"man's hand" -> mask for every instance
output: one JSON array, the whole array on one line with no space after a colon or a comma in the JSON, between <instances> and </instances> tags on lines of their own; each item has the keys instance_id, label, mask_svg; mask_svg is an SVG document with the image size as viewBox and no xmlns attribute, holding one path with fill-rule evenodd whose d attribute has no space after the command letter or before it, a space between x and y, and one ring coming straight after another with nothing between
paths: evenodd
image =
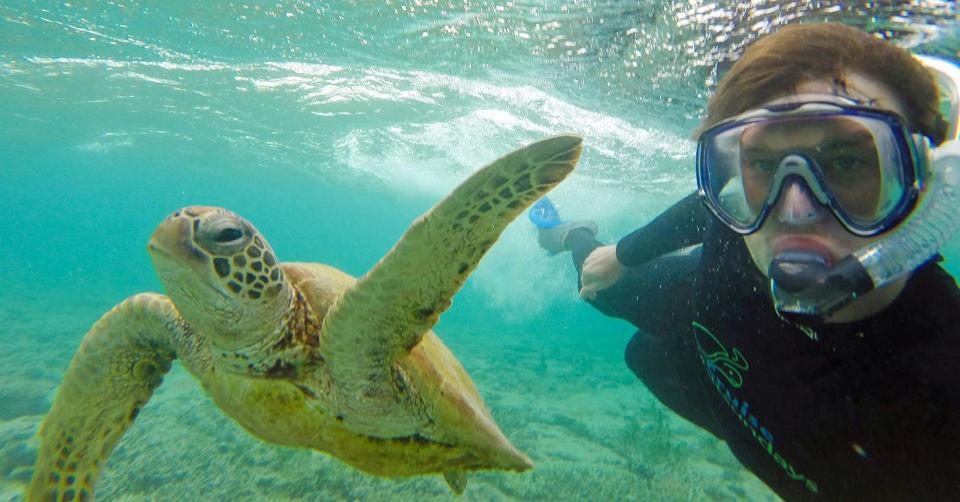
<instances>
[{"instance_id":1,"label":"man's hand","mask_svg":"<svg viewBox=\"0 0 960 502\"><path fill-rule=\"evenodd\" d=\"M582 287L580 291L580 296L585 299L592 300L597 296L598 292L609 287L618 281L625 267L616 259L616 245L597 247L586 259L582 269L581 279Z\"/></svg>"}]
</instances>

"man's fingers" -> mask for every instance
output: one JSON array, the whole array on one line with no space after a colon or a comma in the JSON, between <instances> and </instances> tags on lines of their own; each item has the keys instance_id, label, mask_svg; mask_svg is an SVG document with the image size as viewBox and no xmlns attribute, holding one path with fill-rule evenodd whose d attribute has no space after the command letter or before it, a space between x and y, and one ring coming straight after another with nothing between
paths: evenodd
<instances>
[{"instance_id":1,"label":"man's fingers","mask_svg":"<svg viewBox=\"0 0 960 502\"><path fill-rule=\"evenodd\" d=\"M596 249L588 255L583 265L581 276L581 284L580 297L589 300L595 299L599 292L613 285L618 279L622 271L621 266L616 258L616 246L604 246Z\"/></svg>"},{"instance_id":2,"label":"man's fingers","mask_svg":"<svg viewBox=\"0 0 960 502\"><path fill-rule=\"evenodd\" d=\"M591 300L595 299L597 292L596 288L588 286L584 286L580 291L580 295L582 299Z\"/></svg>"},{"instance_id":3,"label":"man's fingers","mask_svg":"<svg viewBox=\"0 0 960 502\"><path fill-rule=\"evenodd\" d=\"M581 279L582 286L580 292L580 296L585 299L591 300L595 299L599 291L605 288L605 287L601 278L590 275L591 276L583 276Z\"/></svg>"}]
</instances>

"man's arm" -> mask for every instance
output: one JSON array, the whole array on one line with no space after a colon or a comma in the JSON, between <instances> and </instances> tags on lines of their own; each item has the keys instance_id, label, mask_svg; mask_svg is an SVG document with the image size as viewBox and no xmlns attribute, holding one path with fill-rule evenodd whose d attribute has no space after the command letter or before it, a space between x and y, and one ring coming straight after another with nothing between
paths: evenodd
<instances>
[{"instance_id":1,"label":"man's arm","mask_svg":"<svg viewBox=\"0 0 960 502\"><path fill-rule=\"evenodd\" d=\"M700 202L695 193L689 195L668 209L649 223L620 240L617 246L602 246L598 244L574 246L574 258L580 277L580 295L587 300L595 300L599 292L608 288L620 280L626 267L636 267L657 258L692 245L702 243L708 226L712 217ZM578 257L577 246L582 249Z\"/></svg>"},{"instance_id":2,"label":"man's arm","mask_svg":"<svg viewBox=\"0 0 960 502\"><path fill-rule=\"evenodd\" d=\"M696 193L691 193L662 213L649 223L621 239L616 248L616 257L618 262L626 267L638 266L655 258L695 244L702 243L708 226L714 218L704 206Z\"/></svg>"},{"instance_id":3,"label":"man's arm","mask_svg":"<svg viewBox=\"0 0 960 502\"><path fill-rule=\"evenodd\" d=\"M606 315L625 319L636 325L649 327L649 313L667 306L659 304L668 296L666 292L672 290L673 283L693 272L700 254L684 256L665 256L678 250L701 242L712 217L702 205L695 194L691 194L672 206L648 224L627 236L616 246L603 246L587 233L572 236L568 243L573 252L575 265L580 273L580 295ZM621 262L621 254L627 259L628 265Z\"/></svg>"}]
</instances>

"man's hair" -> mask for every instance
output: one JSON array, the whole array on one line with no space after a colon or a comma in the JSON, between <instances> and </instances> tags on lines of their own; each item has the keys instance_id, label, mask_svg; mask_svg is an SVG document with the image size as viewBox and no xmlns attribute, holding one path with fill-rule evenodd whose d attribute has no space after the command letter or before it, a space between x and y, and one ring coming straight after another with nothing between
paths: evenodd
<instances>
[{"instance_id":1,"label":"man's hair","mask_svg":"<svg viewBox=\"0 0 960 502\"><path fill-rule=\"evenodd\" d=\"M708 113L697 134L721 121L744 112L785 94L794 92L797 83L825 78L833 80L842 86L845 78L851 71L884 83L905 105L907 125L928 137L937 145L945 139L947 126L939 112L939 94L933 75L906 50L857 29L840 24L830 23L788 25L752 43L719 83L716 94L708 102Z\"/></svg>"}]
</instances>

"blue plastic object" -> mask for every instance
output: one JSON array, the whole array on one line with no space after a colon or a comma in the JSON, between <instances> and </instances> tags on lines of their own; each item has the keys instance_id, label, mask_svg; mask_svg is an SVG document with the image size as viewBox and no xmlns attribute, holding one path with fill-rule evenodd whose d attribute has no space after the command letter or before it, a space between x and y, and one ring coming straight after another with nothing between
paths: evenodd
<instances>
[{"instance_id":1,"label":"blue plastic object","mask_svg":"<svg viewBox=\"0 0 960 502\"><path fill-rule=\"evenodd\" d=\"M565 222L560 219L559 212L555 205L550 201L548 197L543 197L531 207L528 213L529 220L537 227L547 229L552 228Z\"/></svg>"}]
</instances>

